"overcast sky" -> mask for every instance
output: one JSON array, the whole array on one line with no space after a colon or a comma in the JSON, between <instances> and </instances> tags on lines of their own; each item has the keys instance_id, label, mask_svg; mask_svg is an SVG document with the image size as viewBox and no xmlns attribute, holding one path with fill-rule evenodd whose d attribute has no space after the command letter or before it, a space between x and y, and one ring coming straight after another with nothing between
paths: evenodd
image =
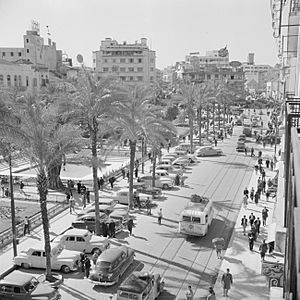
<instances>
[{"instance_id":1,"label":"overcast sky","mask_svg":"<svg viewBox=\"0 0 300 300\"><path fill-rule=\"evenodd\" d=\"M205 55L206 50L219 49L227 45L231 60L247 61L248 52L255 52L255 64L268 64L273 65L277 63L277 51L275 41L272 35L271 24L270 1L266 0L0 0L0 47L23 47L23 34L31 27L31 19L40 22L41 34L46 40L48 24L52 40L57 43L57 48L62 50L75 61L78 53L82 53L86 65L91 66L92 62L92 51L99 50L100 41L110 36L120 42L133 43L142 37L146 37L151 48L156 51L157 62L157 68L163 68L169 65L174 65L176 61L182 61L188 53L199 51L201 55Z\"/></svg>"}]
</instances>

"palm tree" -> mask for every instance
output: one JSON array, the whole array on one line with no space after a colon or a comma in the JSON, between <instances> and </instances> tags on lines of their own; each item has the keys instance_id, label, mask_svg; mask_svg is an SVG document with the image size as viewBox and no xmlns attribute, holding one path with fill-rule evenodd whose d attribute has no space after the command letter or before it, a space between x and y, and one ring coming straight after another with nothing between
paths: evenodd
<instances>
[{"instance_id":1,"label":"palm tree","mask_svg":"<svg viewBox=\"0 0 300 300\"><path fill-rule=\"evenodd\" d=\"M122 130L121 137L121 141L128 140L130 148L129 191L130 196L129 201L129 208L131 208L133 203L133 177L136 148L137 144L142 138L146 139L148 144L155 140L158 135L158 128L167 122L163 121L162 118L158 118L158 108L151 104L152 94L152 89L139 85L137 86L124 88L125 93L123 101L118 103L118 114L115 120L117 126Z\"/></svg>"},{"instance_id":2,"label":"palm tree","mask_svg":"<svg viewBox=\"0 0 300 300\"><path fill-rule=\"evenodd\" d=\"M116 92L116 83L110 78L103 78L99 81L94 80L89 73L87 73L84 68L78 78L77 82L74 86L75 90L69 94L69 99L72 110L66 114L67 118L72 120L84 130L88 132L91 148L92 156L89 163L92 165L93 183L95 206L95 212L96 218L95 231L96 235L100 235L100 221L99 200L98 177L98 171L103 165L103 161L98 156L97 151L98 143L103 133L103 128L111 122L112 117L114 110L114 103L118 98Z\"/></svg>"},{"instance_id":3,"label":"palm tree","mask_svg":"<svg viewBox=\"0 0 300 300\"><path fill-rule=\"evenodd\" d=\"M4 135L7 140L13 142L21 150L23 155L29 159L35 167L37 172L37 186L40 199L40 204L43 228L46 259L46 277L51 278L51 252L49 228L49 222L47 208L48 181L47 174L52 165L61 155L66 153L78 145L78 130L71 125L67 124L57 125L56 116L50 106L44 104L39 96L34 96L24 96L16 99L12 108L13 115L19 120L19 124L13 127L9 124L2 126L9 129Z\"/></svg>"}]
</instances>

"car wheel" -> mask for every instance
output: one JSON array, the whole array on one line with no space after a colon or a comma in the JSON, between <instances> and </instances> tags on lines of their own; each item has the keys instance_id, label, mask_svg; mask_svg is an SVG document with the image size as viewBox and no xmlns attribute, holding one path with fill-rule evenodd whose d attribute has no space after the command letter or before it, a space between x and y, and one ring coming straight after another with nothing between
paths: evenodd
<instances>
[{"instance_id":1,"label":"car wheel","mask_svg":"<svg viewBox=\"0 0 300 300\"><path fill-rule=\"evenodd\" d=\"M25 269L29 269L30 267L31 266L27 263L23 263L22 262L21 267Z\"/></svg>"},{"instance_id":2,"label":"car wheel","mask_svg":"<svg viewBox=\"0 0 300 300\"><path fill-rule=\"evenodd\" d=\"M163 184L162 188L164 189L168 189L169 187L169 185L167 184Z\"/></svg>"},{"instance_id":3,"label":"car wheel","mask_svg":"<svg viewBox=\"0 0 300 300\"><path fill-rule=\"evenodd\" d=\"M69 266L65 265L64 264L61 268L61 271L64 273L70 273L71 270Z\"/></svg>"}]
</instances>

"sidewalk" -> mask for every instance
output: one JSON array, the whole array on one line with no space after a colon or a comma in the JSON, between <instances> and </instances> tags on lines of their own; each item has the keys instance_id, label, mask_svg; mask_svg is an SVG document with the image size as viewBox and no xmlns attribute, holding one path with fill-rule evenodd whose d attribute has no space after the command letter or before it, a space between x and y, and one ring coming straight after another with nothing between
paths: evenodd
<instances>
[{"instance_id":1,"label":"sidewalk","mask_svg":"<svg viewBox=\"0 0 300 300\"><path fill-rule=\"evenodd\" d=\"M263 193L257 205L249 199L249 203L247 209L242 206L239 214L236 223L229 245L225 252L220 270L214 289L216 294L217 299L232 299L239 300L243 299L260 300L269 299L269 288L267 285L267 278L261 273L262 265L259 250L259 246L265 238L267 241L268 229L272 223L274 208L276 205L276 198L269 198L268 203L264 194ZM260 232L254 246L253 251L250 251L248 241L248 236L243 234L243 229L241 225L241 220L245 214L248 220L247 233L250 231L249 220L248 218L251 212L262 221L261 211L266 206L269 211L268 213L267 226L263 227L261 223ZM229 268L233 278L233 283L227 297L223 297L223 287L221 279L227 268ZM256 174L253 170L253 174L248 186L249 193L253 186L256 192L257 184L257 180L261 173ZM266 181L276 175L276 171L272 171L266 168L263 161L263 166L266 172ZM266 148L264 149L260 149L263 153L263 155L273 155L274 151L274 148ZM275 259L267 253L265 259L266 261Z\"/></svg>"}]
</instances>

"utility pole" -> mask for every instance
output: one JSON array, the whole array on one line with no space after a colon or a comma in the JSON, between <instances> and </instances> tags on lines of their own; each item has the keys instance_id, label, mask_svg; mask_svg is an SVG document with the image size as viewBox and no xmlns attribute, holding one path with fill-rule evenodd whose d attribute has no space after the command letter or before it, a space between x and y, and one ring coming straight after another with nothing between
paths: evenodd
<instances>
[{"instance_id":1,"label":"utility pole","mask_svg":"<svg viewBox=\"0 0 300 300\"><path fill-rule=\"evenodd\" d=\"M17 243L16 230L15 211L15 206L13 189L13 185L12 166L11 157L11 153L10 151L8 156L9 164L9 181L10 189L11 207L12 226L13 244L13 249L14 257L17 256Z\"/></svg>"}]
</instances>

